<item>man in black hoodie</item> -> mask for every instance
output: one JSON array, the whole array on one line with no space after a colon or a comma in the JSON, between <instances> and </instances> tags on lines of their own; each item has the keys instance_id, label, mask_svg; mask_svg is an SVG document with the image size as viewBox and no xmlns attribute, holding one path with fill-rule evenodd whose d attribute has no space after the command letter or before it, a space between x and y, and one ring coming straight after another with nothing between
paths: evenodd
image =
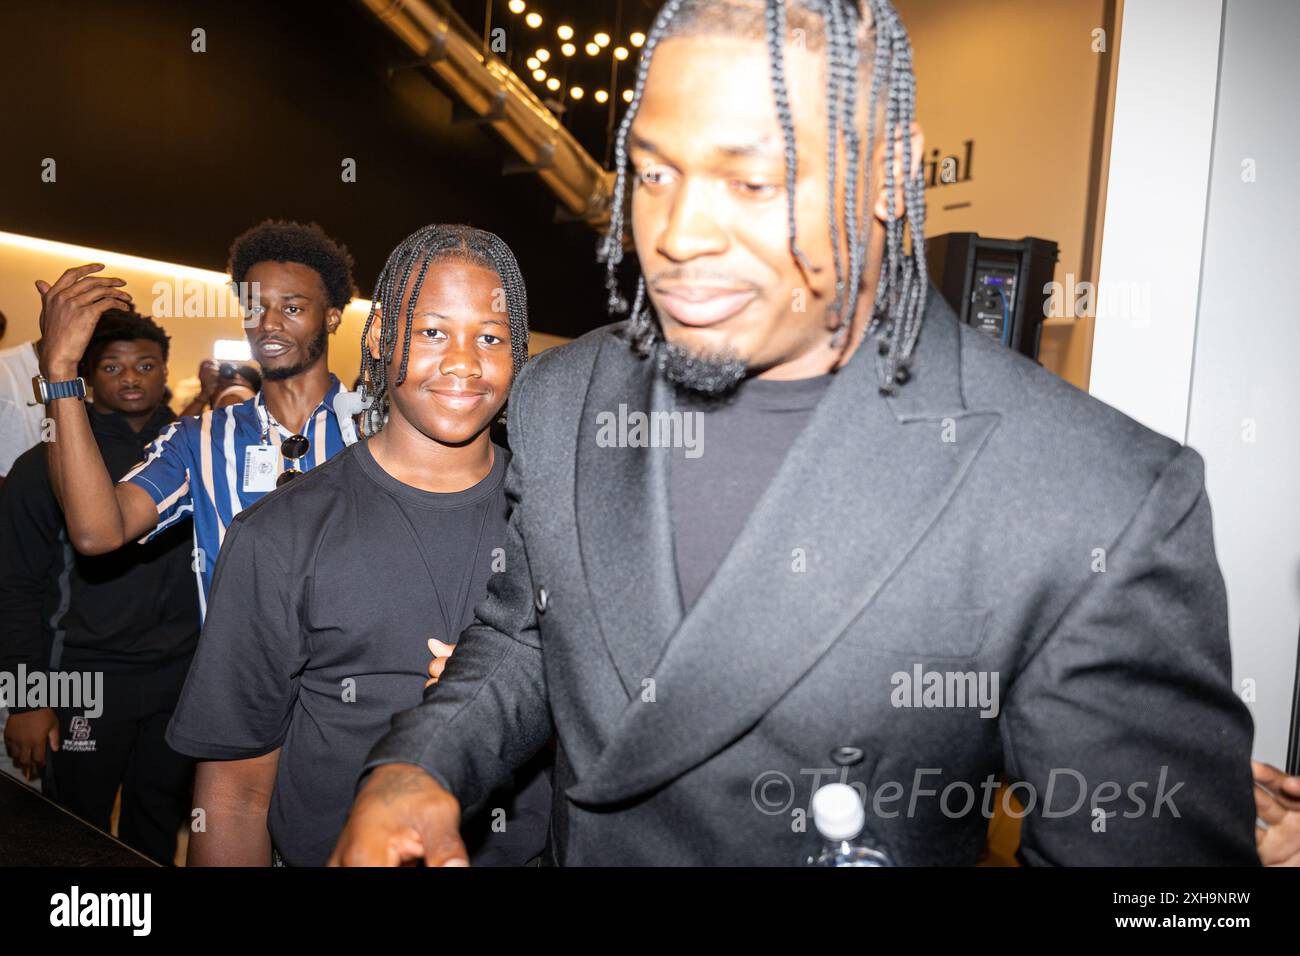
<instances>
[{"instance_id":1,"label":"man in black hoodie","mask_svg":"<svg viewBox=\"0 0 1300 956\"><path fill-rule=\"evenodd\" d=\"M107 831L118 786L122 787L119 838L162 863L173 860L178 829L188 812L192 761L168 748L163 737L185 678L199 633L198 597L190 564L189 531L176 528L144 544L133 543L106 555L88 557L74 552L49 477L45 447L39 445L18 457L0 494L0 674L27 675L41 671L102 675L102 691L91 709L62 700L23 700L28 706L12 706L4 732L7 753L27 776L43 775L44 792L76 814ZM112 309L101 317L79 370L93 394L89 418L99 450L114 482L142 459L144 449L176 415L164 404L169 338L150 318Z\"/></svg>"}]
</instances>

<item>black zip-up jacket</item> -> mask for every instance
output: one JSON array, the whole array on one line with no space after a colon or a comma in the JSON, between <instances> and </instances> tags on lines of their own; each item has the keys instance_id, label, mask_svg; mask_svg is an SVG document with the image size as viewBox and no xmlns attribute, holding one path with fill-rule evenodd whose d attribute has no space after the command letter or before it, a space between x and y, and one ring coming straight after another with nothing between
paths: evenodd
<instances>
[{"instance_id":1,"label":"black zip-up jacket","mask_svg":"<svg viewBox=\"0 0 1300 956\"><path fill-rule=\"evenodd\" d=\"M94 670L116 673L148 671L193 654L200 630L197 585L191 566L191 536L188 524L174 528L143 545L133 542L107 555L87 556L74 552L49 477L46 448L41 443L18 457L0 490L0 671L59 669ZM142 459L146 447L176 415L163 404L138 434L118 413L102 413L88 407L91 428L110 476L116 481Z\"/></svg>"}]
</instances>

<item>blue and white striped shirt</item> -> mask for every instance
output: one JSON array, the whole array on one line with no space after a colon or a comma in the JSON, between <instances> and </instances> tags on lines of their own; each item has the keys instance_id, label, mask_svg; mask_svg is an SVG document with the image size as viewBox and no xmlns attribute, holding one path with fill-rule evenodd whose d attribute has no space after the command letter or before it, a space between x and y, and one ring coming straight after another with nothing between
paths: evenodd
<instances>
[{"instance_id":1,"label":"blue and white striped shirt","mask_svg":"<svg viewBox=\"0 0 1300 956\"><path fill-rule=\"evenodd\" d=\"M142 542L189 516L193 518L195 552L192 564L197 576L201 614L205 614L213 573L225 532L234 516L268 492L243 490L243 474L247 448L264 443L278 447L293 433L268 415L260 394L244 402L179 420L166 427L146 450L146 459L121 478L148 491L158 510L159 524ZM276 455L276 476L288 467L305 471L320 464L357 440L355 429L345 403L341 416L335 405L343 391L337 378L331 374L329 391L309 418L303 434L311 443L306 456L295 462Z\"/></svg>"}]
</instances>

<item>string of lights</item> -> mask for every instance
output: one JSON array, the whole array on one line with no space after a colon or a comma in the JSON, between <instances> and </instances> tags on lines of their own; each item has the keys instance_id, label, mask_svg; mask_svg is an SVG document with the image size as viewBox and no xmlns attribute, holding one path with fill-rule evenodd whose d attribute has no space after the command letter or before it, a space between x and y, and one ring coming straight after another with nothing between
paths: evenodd
<instances>
[{"instance_id":1,"label":"string of lights","mask_svg":"<svg viewBox=\"0 0 1300 956\"><path fill-rule=\"evenodd\" d=\"M539 31L539 44L534 53L525 59L526 75L550 92L561 94L561 106L568 100L579 102L587 100L589 91L580 83L567 84L570 62L580 58L577 34L573 26L563 23L555 24L553 34L558 45L558 55L552 53L544 38L551 35L548 18L538 9L538 3L530 4L524 0L509 0L507 7L510 13L520 17L528 28ZM608 52L614 62L611 84L590 90L590 100L601 106L609 103L611 95L616 93L626 104L631 102L633 91L630 87L618 93L616 89L617 65L629 61L645 43L646 35L639 31L631 32L624 43L616 43L609 32L602 30L595 33L583 43L582 50L588 58L596 59Z\"/></svg>"}]
</instances>

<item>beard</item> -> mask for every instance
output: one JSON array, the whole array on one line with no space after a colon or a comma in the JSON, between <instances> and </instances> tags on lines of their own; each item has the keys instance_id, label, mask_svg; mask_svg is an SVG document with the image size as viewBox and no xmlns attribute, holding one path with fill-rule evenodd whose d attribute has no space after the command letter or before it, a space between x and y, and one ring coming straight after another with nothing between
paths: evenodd
<instances>
[{"instance_id":1,"label":"beard","mask_svg":"<svg viewBox=\"0 0 1300 956\"><path fill-rule=\"evenodd\" d=\"M738 355L730 352L700 353L660 339L657 345L657 359L659 370L674 387L695 396L710 399L722 398L732 393L749 373L749 364Z\"/></svg>"},{"instance_id":2,"label":"beard","mask_svg":"<svg viewBox=\"0 0 1300 956\"><path fill-rule=\"evenodd\" d=\"M316 363L326 351L328 336L326 329L322 326L320 332L306 345L304 355L301 361L289 366L270 368L262 367L262 375L265 380L275 381L288 379L301 374Z\"/></svg>"}]
</instances>

